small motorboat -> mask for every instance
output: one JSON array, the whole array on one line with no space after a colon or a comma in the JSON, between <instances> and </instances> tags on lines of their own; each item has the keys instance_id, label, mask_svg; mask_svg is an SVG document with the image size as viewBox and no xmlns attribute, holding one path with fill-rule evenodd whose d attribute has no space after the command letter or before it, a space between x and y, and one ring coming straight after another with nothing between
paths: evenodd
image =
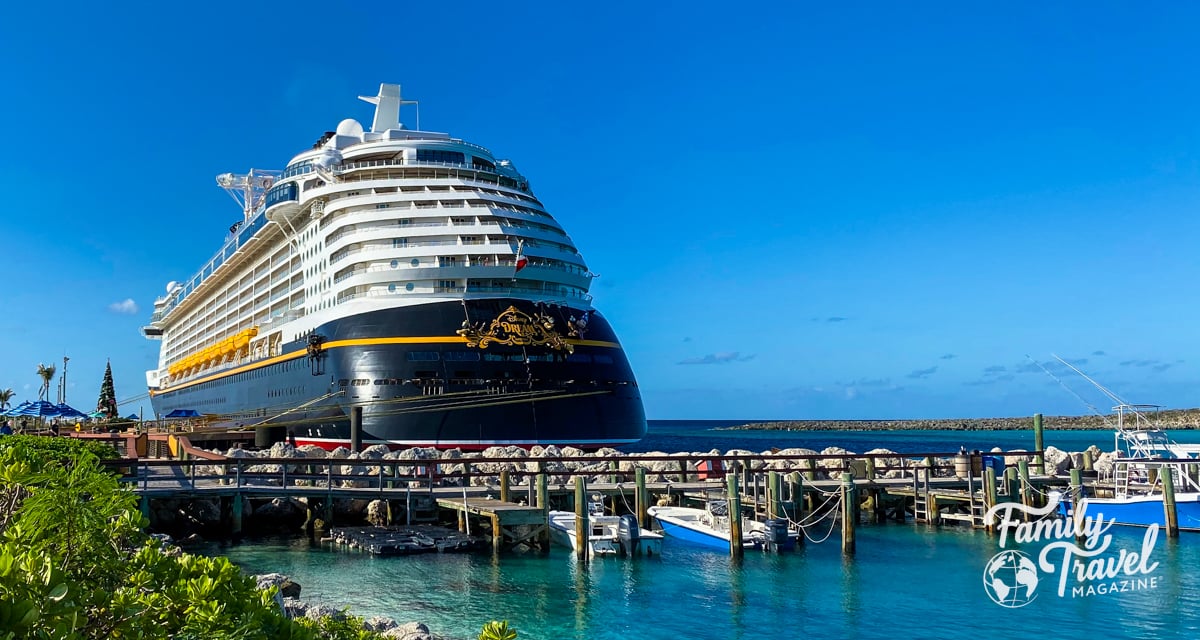
<instances>
[{"instance_id":1,"label":"small motorboat","mask_svg":"<svg viewBox=\"0 0 1200 640\"><path fill-rule=\"evenodd\" d=\"M722 500L708 501L705 509L668 506L655 506L648 509L649 515L654 518L667 536L702 546L726 550L730 548L730 520L727 501ZM742 517L742 536L744 548L779 551L790 550L795 547L798 533L789 529L786 519L773 519L764 523Z\"/></svg>"},{"instance_id":2,"label":"small motorboat","mask_svg":"<svg viewBox=\"0 0 1200 640\"><path fill-rule=\"evenodd\" d=\"M602 503L589 503L588 528L589 533L587 543L591 557L613 555L636 556L640 555L655 556L661 554L663 534L642 528L637 525L636 517L632 515L605 515ZM549 525L551 538L554 542L577 551L576 513L568 511L549 511Z\"/></svg>"}]
</instances>

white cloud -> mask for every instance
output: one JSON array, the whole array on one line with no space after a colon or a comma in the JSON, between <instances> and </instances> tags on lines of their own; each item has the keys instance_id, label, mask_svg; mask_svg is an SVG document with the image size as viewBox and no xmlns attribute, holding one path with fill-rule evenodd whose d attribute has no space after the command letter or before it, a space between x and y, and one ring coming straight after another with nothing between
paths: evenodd
<instances>
[{"instance_id":1,"label":"white cloud","mask_svg":"<svg viewBox=\"0 0 1200 640\"><path fill-rule=\"evenodd\" d=\"M135 301L131 298L128 298L122 301L113 303L108 306L109 310L115 313L128 314L138 314L139 308Z\"/></svg>"}]
</instances>

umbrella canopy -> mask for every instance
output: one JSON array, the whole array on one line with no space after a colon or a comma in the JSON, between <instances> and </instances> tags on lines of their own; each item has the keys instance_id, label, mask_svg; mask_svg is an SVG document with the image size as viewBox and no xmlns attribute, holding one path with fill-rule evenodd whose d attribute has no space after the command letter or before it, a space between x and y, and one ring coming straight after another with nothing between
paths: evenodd
<instances>
[{"instance_id":1,"label":"umbrella canopy","mask_svg":"<svg viewBox=\"0 0 1200 640\"><path fill-rule=\"evenodd\" d=\"M134 413L127 416L126 415L126 420L131 420L138 421L140 420L140 416L138 414Z\"/></svg>"},{"instance_id":2,"label":"umbrella canopy","mask_svg":"<svg viewBox=\"0 0 1200 640\"><path fill-rule=\"evenodd\" d=\"M18 415L17 412L32 404L30 401L25 401L13 407L12 407L5 411L0 415L11 417Z\"/></svg>"},{"instance_id":3,"label":"umbrella canopy","mask_svg":"<svg viewBox=\"0 0 1200 640\"><path fill-rule=\"evenodd\" d=\"M68 418L77 418L88 417L84 413L75 409L64 403L60 403L54 406L58 412L57 416Z\"/></svg>"},{"instance_id":4,"label":"umbrella canopy","mask_svg":"<svg viewBox=\"0 0 1200 640\"><path fill-rule=\"evenodd\" d=\"M107 415L105 412L98 410L87 414L87 417L96 419L103 418Z\"/></svg>"},{"instance_id":5,"label":"umbrella canopy","mask_svg":"<svg viewBox=\"0 0 1200 640\"><path fill-rule=\"evenodd\" d=\"M39 417L55 417L60 415L59 410L54 404L40 399L39 401L31 403L12 414L16 416Z\"/></svg>"},{"instance_id":6,"label":"umbrella canopy","mask_svg":"<svg viewBox=\"0 0 1200 640\"><path fill-rule=\"evenodd\" d=\"M190 418L199 417L202 415L195 410L189 409L176 409L164 416L166 418Z\"/></svg>"}]
</instances>

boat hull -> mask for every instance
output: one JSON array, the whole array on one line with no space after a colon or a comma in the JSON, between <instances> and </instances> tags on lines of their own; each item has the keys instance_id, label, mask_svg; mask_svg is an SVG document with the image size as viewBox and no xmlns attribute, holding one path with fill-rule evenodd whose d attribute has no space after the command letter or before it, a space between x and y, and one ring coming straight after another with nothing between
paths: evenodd
<instances>
[{"instance_id":1,"label":"boat hull","mask_svg":"<svg viewBox=\"0 0 1200 640\"><path fill-rule=\"evenodd\" d=\"M659 517L658 522L666 536L691 544L719 550L728 550L730 546L730 540L728 536L722 536L716 531L705 531Z\"/></svg>"},{"instance_id":2,"label":"boat hull","mask_svg":"<svg viewBox=\"0 0 1200 640\"><path fill-rule=\"evenodd\" d=\"M704 510L681 507L653 507L648 510L649 515L658 523L664 534L690 544L716 549L729 550L731 537L728 528L715 527L710 524L711 517L706 515ZM772 548L770 541L771 537L767 526L757 521L742 518L743 547L763 550ZM787 531L787 535L773 548L777 551L789 551L794 549L797 542L797 534L793 531ZM728 526L723 518L723 526Z\"/></svg>"},{"instance_id":3,"label":"boat hull","mask_svg":"<svg viewBox=\"0 0 1200 640\"><path fill-rule=\"evenodd\" d=\"M1123 498L1088 498L1087 503L1086 514L1097 518L1102 517L1106 520L1115 520L1116 524L1140 527L1148 527L1152 525L1167 526L1162 495ZM1200 531L1200 493L1175 494L1177 522L1180 530Z\"/></svg>"},{"instance_id":4,"label":"boat hull","mask_svg":"<svg viewBox=\"0 0 1200 640\"><path fill-rule=\"evenodd\" d=\"M635 442L645 436L646 424L640 393L633 373L612 329L598 312L562 306L537 305L520 299L491 299L437 303L380 310L343 318L318 326L312 333L321 339L315 354L305 336L285 344L277 356L209 375L165 390L152 390L152 406L159 417L179 408L217 415L230 425L265 424L281 426L297 444L312 444L329 449L352 444L355 410L361 411L360 445L418 446L475 449L497 446L569 445L592 449ZM541 333L542 343L521 344L520 326L513 333L493 332L494 340L479 340L480 335L460 335L465 323L478 327L503 316L511 308L532 317L552 320L555 330ZM589 317L586 332L569 336L569 318Z\"/></svg>"}]
</instances>

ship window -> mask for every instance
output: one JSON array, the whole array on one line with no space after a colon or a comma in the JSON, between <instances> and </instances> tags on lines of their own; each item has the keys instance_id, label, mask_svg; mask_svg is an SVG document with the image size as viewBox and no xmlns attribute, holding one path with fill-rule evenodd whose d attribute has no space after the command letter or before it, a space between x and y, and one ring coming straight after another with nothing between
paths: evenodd
<instances>
[{"instance_id":1,"label":"ship window","mask_svg":"<svg viewBox=\"0 0 1200 640\"><path fill-rule=\"evenodd\" d=\"M501 361L505 360L506 356L503 354L487 353L483 353L483 359L490 362Z\"/></svg>"},{"instance_id":2,"label":"ship window","mask_svg":"<svg viewBox=\"0 0 1200 640\"><path fill-rule=\"evenodd\" d=\"M398 260L392 260L390 263L390 267L394 269L398 268L399 262Z\"/></svg>"},{"instance_id":3,"label":"ship window","mask_svg":"<svg viewBox=\"0 0 1200 640\"><path fill-rule=\"evenodd\" d=\"M439 356L438 352L432 351L409 351L406 355L408 361L435 361L439 360Z\"/></svg>"},{"instance_id":4,"label":"ship window","mask_svg":"<svg viewBox=\"0 0 1200 640\"><path fill-rule=\"evenodd\" d=\"M393 238L393 248L407 248L408 244L408 238Z\"/></svg>"},{"instance_id":5,"label":"ship window","mask_svg":"<svg viewBox=\"0 0 1200 640\"><path fill-rule=\"evenodd\" d=\"M443 360L450 361L479 361L480 357L478 352L464 351L450 351L442 353Z\"/></svg>"},{"instance_id":6,"label":"ship window","mask_svg":"<svg viewBox=\"0 0 1200 640\"><path fill-rule=\"evenodd\" d=\"M613 364L613 358L607 355L597 355L593 357L596 364Z\"/></svg>"},{"instance_id":7,"label":"ship window","mask_svg":"<svg viewBox=\"0 0 1200 640\"><path fill-rule=\"evenodd\" d=\"M461 152L449 151L433 149L417 149L417 162L427 162L448 163L463 164L465 161L465 155Z\"/></svg>"},{"instance_id":8,"label":"ship window","mask_svg":"<svg viewBox=\"0 0 1200 640\"><path fill-rule=\"evenodd\" d=\"M481 169L491 171L495 171L495 165L491 162L485 159L473 156L472 159L472 166L477 169Z\"/></svg>"},{"instance_id":9,"label":"ship window","mask_svg":"<svg viewBox=\"0 0 1200 640\"><path fill-rule=\"evenodd\" d=\"M390 205L386 203L382 203L384 204L378 204L374 207L377 209L386 209L390 207Z\"/></svg>"},{"instance_id":10,"label":"ship window","mask_svg":"<svg viewBox=\"0 0 1200 640\"><path fill-rule=\"evenodd\" d=\"M371 380L363 379L354 379L352 382L352 386L364 386L369 384Z\"/></svg>"},{"instance_id":11,"label":"ship window","mask_svg":"<svg viewBox=\"0 0 1200 640\"><path fill-rule=\"evenodd\" d=\"M420 264L420 260L417 258L413 258L410 263L412 267L418 267Z\"/></svg>"},{"instance_id":12,"label":"ship window","mask_svg":"<svg viewBox=\"0 0 1200 640\"><path fill-rule=\"evenodd\" d=\"M391 282L388 286L388 291L393 294L396 290L396 284Z\"/></svg>"},{"instance_id":13,"label":"ship window","mask_svg":"<svg viewBox=\"0 0 1200 640\"><path fill-rule=\"evenodd\" d=\"M511 354L506 358L510 361L521 362L525 362L525 356L522 354Z\"/></svg>"},{"instance_id":14,"label":"ship window","mask_svg":"<svg viewBox=\"0 0 1200 640\"><path fill-rule=\"evenodd\" d=\"M574 353L567 355L566 362L581 363L592 363L592 357L587 354L579 354Z\"/></svg>"},{"instance_id":15,"label":"ship window","mask_svg":"<svg viewBox=\"0 0 1200 640\"><path fill-rule=\"evenodd\" d=\"M414 283L410 282L405 285L406 291L410 292L414 290L415 286L414 287Z\"/></svg>"}]
</instances>

